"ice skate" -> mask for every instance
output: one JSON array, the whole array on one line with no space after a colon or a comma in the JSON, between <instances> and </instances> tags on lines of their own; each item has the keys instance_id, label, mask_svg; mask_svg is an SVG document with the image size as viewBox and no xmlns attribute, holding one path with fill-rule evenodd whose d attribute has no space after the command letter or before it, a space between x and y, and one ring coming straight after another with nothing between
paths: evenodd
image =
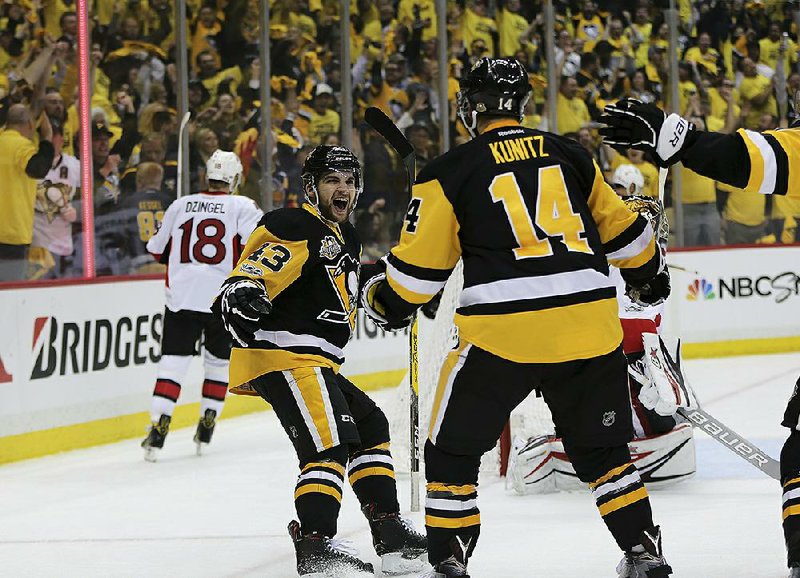
<instances>
[{"instance_id":1,"label":"ice skate","mask_svg":"<svg viewBox=\"0 0 800 578\"><path fill-rule=\"evenodd\" d=\"M387 575L397 575L421 572L427 565L427 537L416 530L410 521L400 517L398 513L383 514L375 513L375 504L367 504L362 509L369 522L370 527L376 552L381 558L382 572Z\"/></svg>"},{"instance_id":2,"label":"ice skate","mask_svg":"<svg viewBox=\"0 0 800 578\"><path fill-rule=\"evenodd\" d=\"M144 459L149 462L156 462L158 453L163 447L170 425L171 417L167 415L161 415L158 422L152 424L147 436L140 445L145 451Z\"/></svg>"},{"instance_id":3,"label":"ice skate","mask_svg":"<svg viewBox=\"0 0 800 578\"><path fill-rule=\"evenodd\" d=\"M366 576L373 576L374 570L372 565L357 558L355 552L337 541L326 536L317 533L301 534L300 522L292 521L288 527L289 533L293 540L296 552L297 571L300 576L319 578L339 578L343 576L352 577L361 575Z\"/></svg>"},{"instance_id":4,"label":"ice skate","mask_svg":"<svg viewBox=\"0 0 800 578\"><path fill-rule=\"evenodd\" d=\"M619 578L666 578L673 573L662 553L660 528L655 526L642 532L642 543L626 554L616 568Z\"/></svg>"},{"instance_id":5,"label":"ice skate","mask_svg":"<svg viewBox=\"0 0 800 578\"><path fill-rule=\"evenodd\" d=\"M212 409L206 409L204 416L199 420L194 439L196 446L196 452L198 456L202 454L202 447L210 443L214 430L216 422L216 418L217 412Z\"/></svg>"},{"instance_id":6,"label":"ice skate","mask_svg":"<svg viewBox=\"0 0 800 578\"><path fill-rule=\"evenodd\" d=\"M447 559L434 565L432 571L424 575L424 578L469 578L466 566L454 556L452 556Z\"/></svg>"}]
</instances>

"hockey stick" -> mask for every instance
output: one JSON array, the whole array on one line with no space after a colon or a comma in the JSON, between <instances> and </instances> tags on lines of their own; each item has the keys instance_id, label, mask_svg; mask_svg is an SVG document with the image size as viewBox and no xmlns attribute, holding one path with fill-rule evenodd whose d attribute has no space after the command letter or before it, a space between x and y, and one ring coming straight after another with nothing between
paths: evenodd
<instances>
[{"instance_id":1,"label":"hockey stick","mask_svg":"<svg viewBox=\"0 0 800 578\"><path fill-rule=\"evenodd\" d=\"M779 462L721 422L700 408L693 409L679 408L678 413L687 419L695 427L701 430L734 453L767 475L778 481L781 479Z\"/></svg>"},{"instance_id":2,"label":"hockey stick","mask_svg":"<svg viewBox=\"0 0 800 578\"><path fill-rule=\"evenodd\" d=\"M418 317L414 315L409 334L410 428L410 475L411 479L410 508L412 512L418 512L420 508L419 477L419 461L420 456L419 443L419 392L418 369ZM386 140L402 159L407 173L407 183L409 200L411 197L411 190L416 176L415 157L414 148L388 116L376 107L369 107L365 112L365 121Z\"/></svg>"},{"instance_id":3,"label":"hockey stick","mask_svg":"<svg viewBox=\"0 0 800 578\"><path fill-rule=\"evenodd\" d=\"M183 197L183 170L184 140L183 136L192 112L187 111L182 118L180 124L178 134L178 148L177 171L177 183L176 187L177 191L177 198Z\"/></svg>"}]
</instances>

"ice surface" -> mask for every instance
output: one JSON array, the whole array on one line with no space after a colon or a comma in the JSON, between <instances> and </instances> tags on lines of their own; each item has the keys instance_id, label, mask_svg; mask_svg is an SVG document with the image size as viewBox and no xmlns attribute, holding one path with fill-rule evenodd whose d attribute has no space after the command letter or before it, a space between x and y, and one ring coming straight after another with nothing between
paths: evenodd
<instances>
[{"instance_id":1,"label":"ice surface","mask_svg":"<svg viewBox=\"0 0 800 578\"><path fill-rule=\"evenodd\" d=\"M293 515L292 497L297 461L272 411L220 422L213 443L202 457L194 456L193 428L172 431L157 464L144 463L138 439L0 467L0 576L294 577L294 552L285 527ZM780 486L697 431L698 475L694 480L651 495L656 519L662 526L665 550L678 578L785 578ZM588 493L519 497L505 489L503 479L482 478L479 497L483 523L481 538L470 566L474 578L514 577L546 578L611 577L620 554L604 527ZM786 401L800 372L800 354L686 361L688 374L707 410L777 458L786 432L779 424ZM349 488L344 495L339 536L353 541L365 558L377 564L366 523ZM403 508L408 506L408 478L398 478ZM391 397L387 391L375 395L383 403ZM409 516L422 527L422 514Z\"/></svg>"}]
</instances>

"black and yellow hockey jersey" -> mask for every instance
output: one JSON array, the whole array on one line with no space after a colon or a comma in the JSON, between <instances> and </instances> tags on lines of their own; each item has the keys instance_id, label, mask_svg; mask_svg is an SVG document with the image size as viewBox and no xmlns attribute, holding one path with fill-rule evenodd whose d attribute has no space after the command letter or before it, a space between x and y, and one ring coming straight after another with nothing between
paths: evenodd
<instances>
[{"instance_id":1,"label":"black and yellow hockey jersey","mask_svg":"<svg viewBox=\"0 0 800 578\"><path fill-rule=\"evenodd\" d=\"M686 167L703 176L755 193L784 195L800 198L800 128L759 132L742 129L733 134L710 133L702 131L691 131L681 155L682 161Z\"/></svg>"},{"instance_id":2,"label":"black and yellow hockey jersey","mask_svg":"<svg viewBox=\"0 0 800 578\"><path fill-rule=\"evenodd\" d=\"M464 283L455 320L463 339L497 355L518 362L556 362L593 357L610 352L620 344L622 337L613 282L609 277L609 262L625 270L628 280L650 279L660 267L660 254L655 247L652 230L643 217L630 212L604 180L601 171L581 145L559 136L523 127L512 121L498 121L480 136L429 163L417 177L399 243L389 254L387 269L388 288L381 288L378 298L392 312L425 303L442 288L460 256L463 260Z\"/></svg>"},{"instance_id":3,"label":"black and yellow hockey jersey","mask_svg":"<svg viewBox=\"0 0 800 578\"><path fill-rule=\"evenodd\" d=\"M255 335L255 342L248 348L234 347L231 354L229 387L236 393L252 393L246 383L264 373L314 366L329 367L336 371L344 361L343 350L355 325L361 245L353 226L347 222L335 227L323 221L314 209L307 204L300 208L285 208L266 213L249 238L242 256L226 282L243 277L260 280L265 286L273 308L269 315L263 317L260 328Z\"/></svg>"}]
</instances>

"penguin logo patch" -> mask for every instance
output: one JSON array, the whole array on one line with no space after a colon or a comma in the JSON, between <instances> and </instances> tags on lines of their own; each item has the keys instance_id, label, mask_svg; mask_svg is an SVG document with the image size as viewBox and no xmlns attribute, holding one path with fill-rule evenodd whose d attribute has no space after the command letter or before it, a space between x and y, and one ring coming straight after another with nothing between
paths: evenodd
<instances>
[{"instance_id":1,"label":"penguin logo patch","mask_svg":"<svg viewBox=\"0 0 800 578\"><path fill-rule=\"evenodd\" d=\"M333 259L340 254L341 250L341 246L340 245L333 236L327 236L322 239L321 243L320 252L320 257L328 259Z\"/></svg>"}]
</instances>

